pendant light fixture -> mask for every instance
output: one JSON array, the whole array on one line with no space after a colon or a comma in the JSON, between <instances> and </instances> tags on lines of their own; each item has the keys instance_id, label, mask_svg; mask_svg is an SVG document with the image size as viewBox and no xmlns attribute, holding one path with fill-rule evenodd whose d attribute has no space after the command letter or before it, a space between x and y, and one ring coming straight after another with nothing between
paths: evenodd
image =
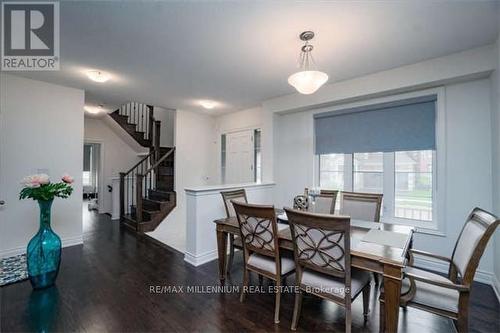
<instances>
[{"instance_id":1,"label":"pendant light fixture","mask_svg":"<svg viewBox=\"0 0 500 333\"><path fill-rule=\"evenodd\" d=\"M323 72L315 70L315 64L311 53L314 47L308 43L314 38L314 32L310 31L305 31L300 34L300 39L305 42L301 49L299 64L300 64L300 71L289 76L288 83L296 89L300 94L312 94L318 90L328 79L328 75Z\"/></svg>"}]
</instances>

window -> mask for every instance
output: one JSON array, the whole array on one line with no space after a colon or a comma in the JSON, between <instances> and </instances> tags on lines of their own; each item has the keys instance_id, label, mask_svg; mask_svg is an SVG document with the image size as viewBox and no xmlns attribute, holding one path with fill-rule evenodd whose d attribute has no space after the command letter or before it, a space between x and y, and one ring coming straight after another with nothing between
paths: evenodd
<instances>
[{"instance_id":1,"label":"window","mask_svg":"<svg viewBox=\"0 0 500 333\"><path fill-rule=\"evenodd\" d=\"M376 193L383 193L383 153L355 153L353 156L353 191L357 192Z\"/></svg>"},{"instance_id":2,"label":"window","mask_svg":"<svg viewBox=\"0 0 500 333\"><path fill-rule=\"evenodd\" d=\"M82 182L83 186L90 186L91 184L91 175L89 171L83 171L83 173Z\"/></svg>"},{"instance_id":3,"label":"window","mask_svg":"<svg viewBox=\"0 0 500 333\"><path fill-rule=\"evenodd\" d=\"M226 134L222 134L221 137L221 180L224 185L226 182Z\"/></svg>"},{"instance_id":4,"label":"window","mask_svg":"<svg viewBox=\"0 0 500 333\"><path fill-rule=\"evenodd\" d=\"M254 178L255 182L261 183L262 179L262 175L261 160L262 156L261 151L261 130L259 129L255 129L254 132L254 162L255 166L254 170L255 170Z\"/></svg>"},{"instance_id":5,"label":"window","mask_svg":"<svg viewBox=\"0 0 500 333\"><path fill-rule=\"evenodd\" d=\"M336 189L344 189L344 154L329 154L327 155L321 155L320 160L320 183L323 187L327 188Z\"/></svg>"},{"instance_id":6,"label":"window","mask_svg":"<svg viewBox=\"0 0 500 333\"><path fill-rule=\"evenodd\" d=\"M433 176L435 172L434 150L413 151L342 154L319 154L319 184L321 188L370 193L384 193L383 212L383 220L389 222L404 219L409 222L413 220L424 221L433 221L433 201L434 195Z\"/></svg>"},{"instance_id":7,"label":"window","mask_svg":"<svg viewBox=\"0 0 500 333\"><path fill-rule=\"evenodd\" d=\"M92 177L93 155L93 148L92 144L84 144L84 160L83 171L82 182L83 186L91 186L92 184Z\"/></svg>"},{"instance_id":8,"label":"window","mask_svg":"<svg viewBox=\"0 0 500 333\"><path fill-rule=\"evenodd\" d=\"M405 152L395 152L395 200L394 217L420 220L425 221L432 221L432 201L433 197L432 192L432 166L433 164L432 151L409 151Z\"/></svg>"}]
</instances>

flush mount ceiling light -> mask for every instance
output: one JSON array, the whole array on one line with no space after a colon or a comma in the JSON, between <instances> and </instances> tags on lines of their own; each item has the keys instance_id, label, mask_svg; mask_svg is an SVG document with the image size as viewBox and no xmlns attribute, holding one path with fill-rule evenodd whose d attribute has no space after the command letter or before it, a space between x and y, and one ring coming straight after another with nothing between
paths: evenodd
<instances>
[{"instance_id":1,"label":"flush mount ceiling light","mask_svg":"<svg viewBox=\"0 0 500 333\"><path fill-rule=\"evenodd\" d=\"M314 38L314 32L310 31L305 31L300 34L300 39L305 42L301 49L299 64L300 66L300 71L289 76L288 83L294 87L300 94L312 94L318 90L328 79L328 75L323 72L315 70L315 64L311 53L314 47L308 43Z\"/></svg>"},{"instance_id":2,"label":"flush mount ceiling light","mask_svg":"<svg viewBox=\"0 0 500 333\"><path fill-rule=\"evenodd\" d=\"M212 109L218 105L218 103L214 101L208 100L202 100L198 102L200 103L199 104L206 109Z\"/></svg>"},{"instance_id":3,"label":"flush mount ceiling light","mask_svg":"<svg viewBox=\"0 0 500 333\"><path fill-rule=\"evenodd\" d=\"M96 114L100 113L104 111L103 106L101 103L100 105L96 106L91 106L85 105L84 107L85 111L86 111L91 114Z\"/></svg>"},{"instance_id":4,"label":"flush mount ceiling light","mask_svg":"<svg viewBox=\"0 0 500 333\"><path fill-rule=\"evenodd\" d=\"M90 71L88 71L87 74L88 78L96 82L103 83L109 80L110 79L110 75L108 73L100 71L94 70Z\"/></svg>"}]
</instances>

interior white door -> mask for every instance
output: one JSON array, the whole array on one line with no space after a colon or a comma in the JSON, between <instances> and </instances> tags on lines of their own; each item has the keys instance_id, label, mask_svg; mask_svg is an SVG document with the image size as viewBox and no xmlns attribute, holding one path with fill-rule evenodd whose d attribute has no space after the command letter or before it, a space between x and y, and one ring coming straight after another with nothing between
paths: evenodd
<instances>
[{"instance_id":1,"label":"interior white door","mask_svg":"<svg viewBox=\"0 0 500 333\"><path fill-rule=\"evenodd\" d=\"M226 183L231 184L254 182L254 130L247 130L233 133L226 134Z\"/></svg>"}]
</instances>

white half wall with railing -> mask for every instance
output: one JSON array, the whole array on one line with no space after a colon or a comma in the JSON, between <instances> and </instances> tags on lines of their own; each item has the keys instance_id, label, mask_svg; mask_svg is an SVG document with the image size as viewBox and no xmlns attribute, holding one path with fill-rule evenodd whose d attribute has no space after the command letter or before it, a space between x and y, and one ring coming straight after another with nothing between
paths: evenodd
<instances>
[{"instance_id":1,"label":"white half wall with railing","mask_svg":"<svg viewBox=\"0 0 500 333\"><path fill-rule=\"evenodd\" d=\"M244 189L246 190L248 202L258 204L273 204L274 200L274 190L275 184L271 182L258 184L254 183L248 184L220 185L185 188L186 200L186 248L184 260L194 266L198 266L217 258L216 226L214 220L226 217L226 213L223 201L220 192L229 190Z\"/></svg>"}]
</instances>

